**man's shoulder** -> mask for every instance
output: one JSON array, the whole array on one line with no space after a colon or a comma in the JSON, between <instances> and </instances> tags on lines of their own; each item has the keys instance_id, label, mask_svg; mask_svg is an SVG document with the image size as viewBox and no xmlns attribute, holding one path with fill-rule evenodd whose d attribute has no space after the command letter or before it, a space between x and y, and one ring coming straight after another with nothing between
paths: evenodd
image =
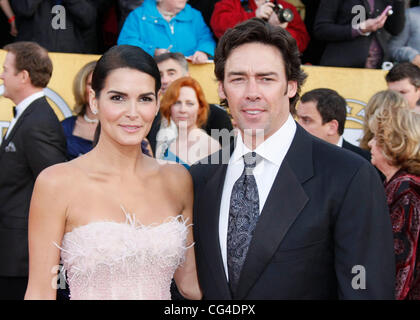
<instances>
[{"instance_id":1,"label":"man's shoulder","mask_svg":"<svg viewBox=\"0 0 420 320\"><path fill-rule=\"evenodd\" d=\"M346 141L347 140L343 140L343 145L341 146L345 149L350 150L366 159L368 161L370 161L371 156L369 151L363 149Z\"/></svg>"},{"instance_id":2,"label":"man's shoulder","mask_svg":"<svg viewBox=\"0 0 420 320\"><path fill-rule=\"evenodd\" d=\"M336 176L347 175L351 176L357 172L363 165L372 166L367 160L354 152L337 146L314 137L313 138L313 147L312 149L313 163L316 170L323 172L327 171Z\"/></svg>"}]
</instances>

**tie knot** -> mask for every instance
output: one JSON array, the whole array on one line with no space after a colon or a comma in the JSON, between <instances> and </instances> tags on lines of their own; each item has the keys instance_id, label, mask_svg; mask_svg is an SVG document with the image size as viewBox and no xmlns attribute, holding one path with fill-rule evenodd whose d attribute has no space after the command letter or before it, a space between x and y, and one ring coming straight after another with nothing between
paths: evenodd
<instances>
[{"instance_id":1,"label":"tie knot","mask_svg":"<svg viewBox=\"0 0 420 320\"><path fill-rule=\"evenodd\" d=\"M255 152L249 152L243 156L244 158L244 164L246 169L254 169L259 162L260 162L262 158Z\"/></svg>"}]
</instances>

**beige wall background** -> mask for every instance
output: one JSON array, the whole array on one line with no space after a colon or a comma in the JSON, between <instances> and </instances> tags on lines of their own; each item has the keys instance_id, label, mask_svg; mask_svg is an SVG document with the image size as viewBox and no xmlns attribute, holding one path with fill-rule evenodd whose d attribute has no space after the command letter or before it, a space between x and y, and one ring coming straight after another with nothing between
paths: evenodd
<instances>
[{"instance_id":1,"label":"beige wall background","mask_svg":"<svg viewBox=\"0 0 420 320\"><path fill-rule=\"evenodd\" d=\"M322 87L334 89L346 99L348 103L348 115L346 125L345 138L356 144L360 135L364 114L364 106L373 94L381 90L386 89L386 83L384 78L386 72L382 70L376 70L307 66L303 66L304 71L308 74L308 78L302 89L302 93L313 89ZM60 120L68 116L74 104L74 98L72 92L72 82L76 74L81 67L91 61L96 60L100 57L96 55L90 55L55 53L49 53L53 63L53 74L48 87L60 97L61 97L65 105L56 99L49 99L50 102ZM213 71L214 65L212 63L203 65L190 65L190 72L193 77L199 81L203 88L207 99L211 103L218 103L217 84ZM6 130L12 117L12 112L13 102L0 95L0 132ZM0 50L0 63L3 65L6 53L4 50Z\"/></svg>"}]
</instances>

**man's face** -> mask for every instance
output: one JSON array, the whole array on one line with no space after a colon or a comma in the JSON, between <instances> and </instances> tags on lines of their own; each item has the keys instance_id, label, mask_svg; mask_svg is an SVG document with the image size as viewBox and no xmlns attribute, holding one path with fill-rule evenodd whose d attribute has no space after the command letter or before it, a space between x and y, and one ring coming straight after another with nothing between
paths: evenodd
<instances>
[{"instance_id":1,"label":"man's face","mask_svg":"<svg viewBox=\"0 0 420 320\"><path fill-rule=\"evenodd\" d=\"M413 109L415 108L417 103L420 99L420 88L416 88L412 83L411 85L409 78L406 78L401 80L393 82L388 82L388 88L391 90L396 91L402 94L408 102L410 108Z\"/></svg>"},{"instance_id":2,"label":"man's face","mask_svg":"<svg viewBox=\"0 0 420 320\"><path fill-rule=\"evenodd\" d=\"M313 101L308 101L304 103L300 102L297 109L297 115L298 123L307 131L311 134L325 141L330 142L331 134L332 130L330 123L323 123L322 117L317 108L317 102Z\"/></svg>"},{"instance_id":3,"label":"man's face","mask_svg":"<svg viewBox=\"0 0 420 320\"><path fill-rule=\"evenodd\" d=\"M17 94L21 88L22 82L21 72L17 72L15 68L15 54L8 52L5 59L3 66L3 72L0 77L3 81L4 87L4 97L11 99L14 102Z\"/></svg>"},{"instance_id":4,"label":"man's face","mask_svg":"<svg viewBox=\"0 0 420 320\"><path fill-rule=\"evenodd\" d=\"M158 68L160 73L161 79L161 92L164 93L171 83L176 80L182 77L187 75L187 71L183 69L181 65L175 60L171 59L168 59L158 64Z\"/></svg>"},{"instance_id":5,"label":"man's face","mask_svg":"<svg viewBox=\"0 0 420 320\"><path fill-rule=\"evenodd\" d=\"M222 99L227 99L230 111L237 125L241 132L249 135L250 131L245 129L252 129L252 137L256 135L258 129L263 129L265 139L272 135L282 126L289 116L289 98L293 97L296 93L297 85L296 81L287 81L285 71L283 59L280 52L276 47L256 42L241 45L233 50L228 57L226 61L225 68L224 81L219 83L219 94Z\"/></svg>"}]
</instances>

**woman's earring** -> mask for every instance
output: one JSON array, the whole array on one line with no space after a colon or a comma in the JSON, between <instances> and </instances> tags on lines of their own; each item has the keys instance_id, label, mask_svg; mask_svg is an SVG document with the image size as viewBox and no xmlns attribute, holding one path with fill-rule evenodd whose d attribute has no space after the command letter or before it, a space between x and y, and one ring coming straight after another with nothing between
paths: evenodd
<instances>
[{"instance_id":1,"label":"woman's earring","mask_svg":"<svg viewBox=\"0 0 420 320\"><path fill-rule=\"evenodd\" d=\"M99 114L98 113L98 110L96 109L92 109L92 113L95 115Z\"/></svg>"}]
</instances>

